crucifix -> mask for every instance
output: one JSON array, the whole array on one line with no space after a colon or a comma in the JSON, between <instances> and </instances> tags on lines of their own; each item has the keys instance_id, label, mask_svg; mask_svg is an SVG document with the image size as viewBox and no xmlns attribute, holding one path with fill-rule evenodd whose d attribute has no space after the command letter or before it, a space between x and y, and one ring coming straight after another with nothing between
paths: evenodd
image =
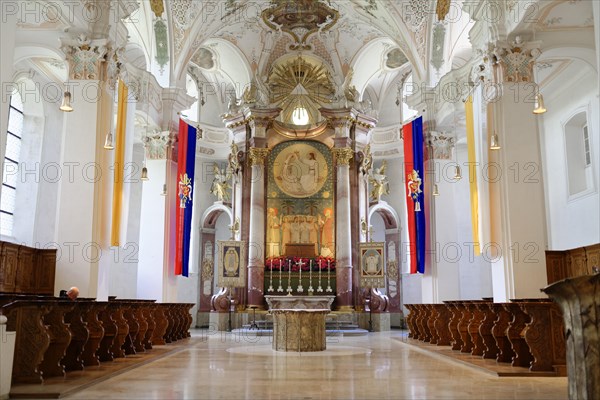
<instances>
[{"instance_id":1,"label":"crucifix","mask_svg":"<svg viewBox=\"0 0 600 400\"><path fill-rule=\"evenodd\" d=\"M299 284L297 288L297 290L299 293L303 293L304 289L302 285L302 266L307 264L303 262L301 258L296 264L299 268Z\"/></svg>"}]
</instances>

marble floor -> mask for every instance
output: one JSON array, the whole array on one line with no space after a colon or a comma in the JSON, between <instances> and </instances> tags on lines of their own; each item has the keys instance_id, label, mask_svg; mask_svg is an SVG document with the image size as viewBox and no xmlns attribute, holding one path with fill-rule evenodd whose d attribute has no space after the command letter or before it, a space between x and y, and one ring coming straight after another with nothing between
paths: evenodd
<instances>
[{"instance_id":1,"label":"marble floor","mask_svg":"<svg viewBox=\"0 0 600 400\"><path fill-rule=\"evenodd\" d=\"M401 341L403 333L399 331L372 333L367 336L328 338L326 351L315 353L283 353L271 351L271 337L244 337L225 333L194 330L188 346L183 350L97 384L66 398L73 399L294 399L302 400L323 399L471 399L567 399L567 378L520 378L496 377L471 367L417 349Z\"/></svg>"}]
</instances>

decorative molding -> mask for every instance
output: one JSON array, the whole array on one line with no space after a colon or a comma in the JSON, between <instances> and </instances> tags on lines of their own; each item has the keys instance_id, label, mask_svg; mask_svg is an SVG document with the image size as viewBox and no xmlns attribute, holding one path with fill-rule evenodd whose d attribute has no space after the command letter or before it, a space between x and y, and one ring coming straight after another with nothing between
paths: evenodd
<instances>
[{"instance_id":1,"label":"decorative molding","mask_svg":"<svg viewBox=\"0 0 600 400\"><path fill-rule=\"evenodd\" d=\"M455 141L454 137L448 135L443 132L430 131L427 139L427 143L431 150L431 155L433 159L446 160L452 160L452 157Z\"/></svg>"},{"instance_id":2,"label":"decorative molding","mask_svg":"<svg viewBox=\"0 0 600 400\"><path fill-rule=\"evenodd\" d=\"M259 165L264 165L265 158L267 157L269 153L269 149L268 148L264 148L250 147L249 152L250 166Z\"/></svg>"},{"instance_id":3,"label":"decorative molding","mask_svg":"<svg viewBox=\"0 0 600 400\"><path fill-rule=\"evenodd\" d=\"M533 66L535 61L541 54L539 42L531 42L525 43L520 36L517 36L513 42L509 45L498 43L493 51L493 55L495 63L500 65L503 73L500 81L507 82L533 82Z\"/></svg>"},{"instance_id":4,"label":"decorative molding","mask_svg":"<svg viewBox=\"0 0 600 400\"><path fill-rule=\"evenodd\" d=\"M171 143L171 139L168 131L155 131L148 134L144 134L142 137L142 141L144 145L146 153L146 158L150 160L161 160L167 158L167 150Z\"/></svg>"},{"instance_id":5,"label":"decorative molding","mask_svg":"<svg viewBox=\"0 0 600 400\"><path fill-rule=\"evenodd\" d=\"M62 38L61 41L62 42L61 49L66 56L66 60L69 65L69 78L76 80L99 80L100 76L102 63L105 62L105 57L108 51L107 43L107 39L92 40L83 34L75 38Z\"/></svg>"},{"instance_id":6,"label":"decorative molding","mask_svg":"<svg viewBox=\"0 0 600 400\"><path fill-rule=\"evenodd\" d=\"M444 48L446 28L444 23L438 23L433 27L432 44L432 48L431 63L436 69L438 72L444 64Z\"/></svg>"},{"instance_id":7,"label":"decorative molding","mask_svg":"<svg viewBox=\"0 0 600 400\"><path fill-rule=\"evenodd\" d=\"M290 48L292 50L297 50L308 49L311 47L307 44L307 40L313 33L326 31L332 28L337 22L339 18L339 12L323 2L307 0L284 0L282 1L272 1L272 6L261 13L262 20L267 27L276 32L284 32L292 36L294 42Z\"/></svg>"},{"instance_id":8,"label":"decorative molding","mask_svg":"<svg viewBox=\"0 0 600 400\"><path fill-rule=\"evenodd\" d=\"M333 148L332 151L336 160L337 165L349 165L350 163L351 158L352 160L354 154L353 150L349 147L345 147L341 148Z\"/></svg>"}]
</instances>

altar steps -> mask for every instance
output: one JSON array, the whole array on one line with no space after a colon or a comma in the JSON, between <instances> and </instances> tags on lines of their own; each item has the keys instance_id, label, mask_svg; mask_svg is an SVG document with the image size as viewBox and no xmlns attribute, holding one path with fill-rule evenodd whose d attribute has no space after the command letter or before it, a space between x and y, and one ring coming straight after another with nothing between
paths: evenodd
<instances>
[{"instance_id":1,"label":"altar steps","mask_svg":"<svg viewBox=\"0 0 600 400\"><path fill-rule=\"evenodd\" d=\"M359 328L357 324L351 321L342 321L328 320L326 323L326 328L327 336L364 336L368 334L367 330ZM253 328L251 323L243 325L242 328L233 330L234 333L238 333L243 335L260 336L272 336L273 332L273 324L272 320L257 320Z\"/></svg>"}]
</instances>

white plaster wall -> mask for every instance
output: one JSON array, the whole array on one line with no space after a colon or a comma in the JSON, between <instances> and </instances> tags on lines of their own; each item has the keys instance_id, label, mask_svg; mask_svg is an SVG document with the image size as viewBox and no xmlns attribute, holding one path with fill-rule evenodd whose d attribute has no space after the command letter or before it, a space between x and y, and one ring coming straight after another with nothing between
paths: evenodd
<instances>
[{"instance_id":1,"label":"white plaster wall","mask_svg":"<svg viewBox=\"0 0 600 400\"><path fill-rule=\"evenodd\" d=\"M129 176L129 189L127 217L127 227L123 231L127 233L120 248L115 247L111 248L113 258L110 267L109 282L109 296L116 296L117 298L130 299L137 298L137 280L139 264L140 251L140 239L142 195L143 184L140 178L141 170L143 163L144 149L142 144L137 144L133 146L131 158L131 162L137 166L135 175ZM152 178L157 179L157 177L149 177Z\"/></svg>"},{"instance_id":2,"label":"white plaster wall","mask_svg":"<svg viewBox=\"0 0 600 400\"><path fill-rule=\"evenodd\" d=\"M33 81L27 79L20 82L24 113L21 140L21 149L19 161L19 168L17 177L13 234L16 242L30 246L34 246L35 226L36 213L31 211L37 208L40 176L39 164L41 155L45 121L42 103Z\"/></svg>"},{"instance_id":3,"label":"white plaster wall","mask_svg":"<svg viewBox=\"0 0 600 400\"><path fill-rule=\"evenodd\" d=\"M190 273L188 277L178 276L176 277L177 283L177 302L184 303L193 303L196 305L190 310L193 320L191 327L196 327L196 322L198 303L198 299L199 277L198 273Z\"/></svg>"},{"instance_id":4,"label":"white plaster wall","mask_svg":"<svg viewBox=\"0 0 600 400\"><path fill-rule=\"evenodd\" d=\"M547 113L543 115L541 134L546 190L546 200L548 207L548 226L549 248L553 250L564 250L592 244L600 242L600 198L598 194L598 184L600 160L600 137L598 89L595 71L589 69L576 79L566 80L563 86L545 96ZM579 110L587 110L594 181L594 191L587 196L569 199L563 124Z\"/></svg>"},{"instance_id":5,"label":"white plaster wall","mask_svg":"<svg viewBox=\"0 0 600 400\"><path fill-rule=\"evenodd\" d=\"M493 297L492 287L491 264L484 254L477 256L474 253L472 245L474 241L472 233L471 216L470 191L467 149L466 144L456 146L456 150L458 161L462 165L463 178L453 184L454 192L454 208L456 216L456 244L461 251L458 264L460 300L477 299L484 297ZM481 249L485 245L481 243Z\"/></svg>"},{"instance_id":6,"label":"white plaster wall","mask_svg":"<svg viewBox=\"0 0 600 400\"><path fill-rule=\"evenodd\" d=\"M51 103L44 103L44 110L45 118L43 140L41 156L39 160L40 178L38 186L38 198L37 207L35 211L35 227L33 235L33 240L35 244L42 248L51 245L56 239L56 223L59 189L59 184L54 178L55 176L52 167L53 163L59 163L62 140L63 118L65 113L61 112L55 104Z\"/></svg>"},{"instance_id":7,"label":"white plaster wall","mask_svg":"<svg viewBox=\"0 0 600 400\"><path fill-rule=\"evenodd\" d=\"M370 239L374 242L385 242L385 230L386 230L384 222L380 215L374 212L370 219L369 223L373 228L373 232Z\"/></svg>"},{"instance_id":8,"label":"white plaster wall","mask_svg":"<svg viewBox=\"0 0 600 400\"><path fill-rule=\"evenodd\" d=\"M139 262L137 277L137 297L141 299L155 299L160 302L167 301L163 299L163 279L165 220L165 205L166 197L160 195L165 181L165 160L148 160L146 164L150 180L143 182L141 209L140 243Z\"/></svg>"}]
</instances>

